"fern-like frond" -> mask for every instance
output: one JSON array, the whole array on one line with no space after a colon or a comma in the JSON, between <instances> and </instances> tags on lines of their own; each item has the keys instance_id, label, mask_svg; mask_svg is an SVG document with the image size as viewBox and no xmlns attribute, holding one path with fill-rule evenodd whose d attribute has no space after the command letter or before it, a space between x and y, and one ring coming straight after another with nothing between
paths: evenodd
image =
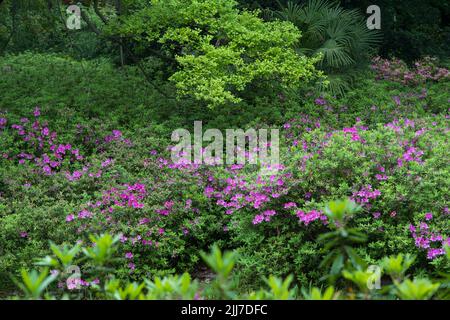
<instances>
[{"instance_id":1,"label":"fern-like frond","mask_svg":"<svg viewBox=\"0 0 450 320\"><path fill-rule=\"evenodd\" d=\"M322 61L321 60L321 65L325 68L339 68L345 66L351 65L354 61L350 56L346 47L341 45L334 39L329 39L319 48L315 51L315 55L316 54L322 53L324 57Z\"/></svg>"},{"instance_id":2,"label":"fern-like frond","mask_svg":"<svg viewBox=\"0 0 450 320\"><path fill-rule=\"evenodd\" d=\"M345 84L348 79L347 75L353 70L357 69L359 64L363 65L374 52L381 39L381 33L368 29L365 22L365 17L357 10L348 10L340 6L339 1L319 0L310 0L302 4L298 2L289 1L286 6L280 5L281 9L274 14L279 19L291 21L302 31L302 38L295 49L301 55L313 56L322 53L322 59L318 66L334 79L330 85L331 91L340 93L347 88Z\"/></svg>"}]
</instances>

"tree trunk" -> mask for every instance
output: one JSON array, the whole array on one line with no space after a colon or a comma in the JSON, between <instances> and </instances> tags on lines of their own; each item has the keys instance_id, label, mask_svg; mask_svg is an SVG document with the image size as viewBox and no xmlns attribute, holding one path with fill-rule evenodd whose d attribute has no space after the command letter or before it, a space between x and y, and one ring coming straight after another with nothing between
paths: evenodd
<instances>
[{"instance_id":1,"label":"tree trunk","mask_svg":"<svg viewBox=\"0 0 450 320\"><path fill-rule=\"evenodd\" d=\"M121 66L123 67L125 64L125 57L123 45L123 39L121 38L119 42L119 47ZM122 5L121 0L115 0L115 5L117 17L118 15L119 19L122 13Z\"/></svg>"}]
</instances>

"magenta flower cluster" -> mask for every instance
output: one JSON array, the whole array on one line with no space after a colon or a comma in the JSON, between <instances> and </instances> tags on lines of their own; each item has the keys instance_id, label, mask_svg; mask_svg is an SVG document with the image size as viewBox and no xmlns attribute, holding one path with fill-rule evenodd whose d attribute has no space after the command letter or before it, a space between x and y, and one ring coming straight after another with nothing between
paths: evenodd
<instances>
[{"instance_id":1,"label":"magenta flower cluster","mask_svg":"<svg viewBox=\"0 0 450 320\"><path fill-rule=\"evenodd\" d=\"M20 165L27 164L37 166L42 174L49 176L55 175L57 173L62 173L69 182L77 181L86 175L92 178L100 178L103 173L103 169L108 167L115 161L112 159L107 159L101 163L101 169L96 169L90 164L85 162L85 158L81 153L79 149L74 147L69 143L62 143L58 142L58 136L56 132L50 130L47 122L40 120L41 114L40 108L36 107L33 112L34 119L24 118L20 118L20 124L13 124L9 127L15 132L17 137L22 143L22 150L18 153L14 155L3 153L2 157L11 160L17 160ZM119 130L113 130L111 135L105 137L103 142L108 143L118 141L131 145L130 141L124 138ZM0 118L0 128L5 130L7 122L7 118ZM72 170L76 167L81 167L80 169Z\"/></svg>"},{"instance_id":2,"label":"magenta flower cluster","mask_svg":"<svg viewBox=\"0 0 450 320\"><path fill-rule=\"evenodd\" d=\"M0 130L2 130L6 128L7 123L7 119L2 117L0 117Z\"/></svg>"},{"instance_id":3,"label":"magenta flower cluster","mask_svg":"<svg viewBox=\"0 0 450 320\"><path fill-rule=\"evenodd\" d=\"M39 120L40 114L40 110L37 106L33 113L35 119L22 118L19 124L12 124L11 127L15 131L18 136L24 143L24 150L15 156L20 165L29 162L38 166L45 175L51 175L60 170L64 162L71 164L82 161L84 158L78 149L73 148L71 144L63 144L57 143L57 133L49 130L47 123Z\"/></svg>"},{"instance_id":4,"label":"magenta flower cluster","mask_svg":"<svg viewBox=\"0 0 450 320\"><path fill-rule=\"evenodd\" d=\"M418 61L414 64L414 69L410 70L404 62L395 58L390 60L379 57L375 57L372 62L371 67L376 74L376 78L379 80L388 80L401 83L407 85L417 85L425 82L429 80L434 81L439 81L443 79L448 79L450 76L449 69L437 67L437 60L434 58L426 57Z\"/></svg>"},{"instance_id":5,"label":"magenta flower cluster","mask_svg":"<svg viewBox=\"0 0 450 320\"><path fill-rule=\"evenodd\" d=\"M132 185L125 184L119 188L112 188L103 192L102 200L92 203L88 203L85 208L78 212L78 214L69 214L66 218L66 222L71 222L77 219L82 220L92 218L95 210L99 210L99 213L108 221L112 222L112 217L111 215L115 210L126 207L137 209L142 209L144 206L143 200L147 194L145 185L137 183ZM85 225L79 228L79 233L87 226Z\"/></svg>"},{"instance_id":6,"label":"magenta flower cluster","mask_svg":"<svg viewBox=\"0 0 450 320\"><path fill-rule=\"evenodd\" d=\"M76 290L80 289L84 287L88 287L95 286L100 284L100 280L99 279L95 279L89 282L84 280L80 278L68 278L66 282L67 289L70 290ZM64 288L64 283L59 281L58 286L60 288Z\"/></svg>"},{"instance_id":7,"label":"magenta flower cluster","mask_svg":"<svg viewBox=\"0 0 450 320\"><path fill-rule=\"evenodd\" d=\"M367 130L367 127L363 126L356 126L348 128L343 128L343 132L350 135L352 141L359 141L363 143L365 142L361 137L359 133L359 131L363 131Z\"/></svg>"},{"instance_id":8,"label":"magenta flower cluster","mask_svg":"<svg viewBox=\"0 0 450 320\"><path fill-rule=\"evenodd\" d=\"M359 204L364 205L368 204L372 199L375 199L381 196L381 192L377 189L373 189L371 185L367 185L358 191L354 193L353 194L351 198L354 201Z\"/></svg>"},{"instance_id":9,"label":"magenta flower cluster","mask_svg":"<svg viewBox=\"0 0 450 320\"><path fill-rule=\"evenodd\" d=\"M275 200L287 194L289 187L286 182L290 179L291 173L282 173L278 175L265 176L257 175L248 175L241 171L241 168L235 167L228 168L229 177L220 179L209 177L209 184L205 187L204 192L205 196L215 201L216 205L224 208L226 214L232 214L244 208L260 212L254 216L253 223L258 224L264 221L269 222L272 216L276 215L276 211L270 208L270 204Z\"/></svg>"},{"instance_id":10,"label":"magenta flower cluster","mask_svg":"<svg viewBox=\"0 0 450 320\"><path fill-rule=\"evenodd\" d=\"M182 212L200 213L191 199L181 200L169 193L153 202L161 189L171 188L181 176L200 189L211 204L227 215L246 215L254 226L289 220L298 221L303 226L309 226L313 223L328 224L327 218L320 209L322 199L331 197L329 190L325 187L316 189L307 187L299 192L296 188L298 184L314 177L314 168L310 168L314 160L323 156L335 136L355 149L354 157L369 157L368 151L360 151L367 147L371 132L360 119L356 119L355 124L339 129L329 128L318 120L306 115L302 115L283 124L284 137L292 150L298 158L293 167L278 166L278 174L266 176L241 164L219 169L198 164L183 163L173 164L154 149L149 152L150 158L143 160L144 169L155 168L165 175L163 181L155 180L155 185L139 180L102 187L104 191L92 202L86 203L65 217L66 222L80 233L110 229L117 232L123 226L131 231L121 236L121 242L128 246L142 245L147 248L157 249L164 239L172 234L175 229L187 237L197 223L197 219L181 222L175 227L165 224ZM119 160L106 153L101 153L102 158L95 170L71 143L59 143L55 132L51 131L47 123L40 121L40 111L37 107L33 112L35 119L31 120L25 118L10 127L15 131L23 146L22 152L8 158L37 166L43 175L53 175L59 173L72 183L86 176L100 179L102 172L114 167ZM413 162L422 165L426 162L429 151L420 143L432 128L420 126L420 122L405 118L395 120L385 125L390 134L397 137L395 153L387 154L385 160L373 162L373 167L362 174L361 179L353 181L347 191L352 199L363 206L367 215L379 219L385 216L377 206L382 199L383 184L390 182L398 171L409 169L408 164ZM418 248L426 250L430 259L443 254L443 247L437 247L449 240L442 234L429 232L427 223L423 222L419 227L412 226L411 231ZM132 142L124 137L121 131L114 129L110 135L100 138L102 145L117 142L132 146ZM129 270L134 270L138 261L136 252L128 248L125 256ZM322 97L315 100L317 107L328 111L335 108ZM0 118L0 129L5 129L8 122L5 118ZM433 214L427 213L425 217L426 222L433 221ZM398 212L392 211L389 216L395 217ZM223 226L224 233L232 226ZM406 139L405 132L414 137ZM314 130L320 133L316 138ZM210 159L210 164L214 164L214 159Z\"/></svg>"},{"instance_id":11,"label":"magenta flower cluster","mask_svg":"<svg viewBox=\"0 0 450 320\"><path fill-rule=\"evenodd\" d=\"M316 210L312 210L308 212L302 211L303 210L298 210L297 212L296 210L296 215L299 219L300 222L307 226L308 225L312 222L318 220L322 221L324 225L328 223L327 216L320 211Z\"/></svg>"},{"instance_id":12,"label":"magenta flower cluster","mask_svg":"<svg viewBox=\"0 0 450 320\"><path fill-rule=\"evenodd\" d=\"M445 255L445 246L450 246L450 238L439 232L432 231L428 223L426 222L421 222L417 225L410 225L409 230L415 242L416 247L422 250L425 250L427 254L427 258L431 260L441 255ZM425 220L429 221L433 219L432 213L425 213Z\"/></svg>"}]
</instances>

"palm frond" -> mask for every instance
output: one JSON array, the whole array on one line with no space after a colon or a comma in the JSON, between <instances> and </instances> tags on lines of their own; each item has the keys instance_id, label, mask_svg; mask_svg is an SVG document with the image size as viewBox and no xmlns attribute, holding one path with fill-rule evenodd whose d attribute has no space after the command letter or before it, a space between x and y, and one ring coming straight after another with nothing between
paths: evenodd
<instances>
[{"instance_id":1,"label":"palm frond","mask_svg":"<svg viewBox=\"0 0 450 320\"><path fill-rule=\"evenodd\" d=\"M330 74L327 76L328 84L326 85L323 83L319 83L317 87L317 89L318 93L323 94L329 94L333 96L342 96L351 88L350 83L351 83L351 79L345 75L334 74Z\"/></svg>"},{"instance_id":2,"label":"palm frond","mask_svg":"<svg viewBox=\"0 0 450 320\"><path fill-rule=\"evenodd\" d=\"M341 93L350 85L348 74L357 68L359 64L365 64L370 56L376 49L381 39L381 34L374 30L369 30L366 25L364 16L357 10L348 10L341 7L338 1L320 0L308 0L304 5L297 2L289 1L286 6L280 4L280 10L274 14L279 19L291 21L302 31L302 37L295 50L301 55L313 56L321 53L323 57L318 66L329 75L334 75L330 85L331 91Z\"/></svg>"},{"instance_id":3,"label":"palm frond","mask_svg":"<svg viewBox=\"0 0 450 320\"><path fill-rule=\"evenodd\" d=\"M345 46L340 45L337 41L333 39L329 39L324 43L322 47L318 48L315 52L316 55L322 53L324 57L322 61L321 60L321 65L325 68L339 68L345 66L351 65L354 61L350 56Z\"/></svg>"}]
</instances>

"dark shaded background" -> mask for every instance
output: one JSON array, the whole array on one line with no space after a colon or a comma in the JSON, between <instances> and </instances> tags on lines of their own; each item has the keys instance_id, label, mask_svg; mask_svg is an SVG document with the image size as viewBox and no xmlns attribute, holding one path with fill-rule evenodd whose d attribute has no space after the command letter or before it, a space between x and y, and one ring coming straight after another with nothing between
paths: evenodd
<instances>
[{"instance_id":1,"label":"dark shaded background","mask_svg":"<svg viewBox=\"0 0 450 320\"><path fill-rule=\"evenodd\" d=\"M395 56L411 62L424 55L430 55L442 57L448 57L450 52L450 1L436 0L362 0L356 1L344 0L339 1L344 7L360 9L365 14L366 8L371 5L378 5L382 12L381 23L382 21L383 42L380 47L380 54L385 57L391 56ZM277 9L279 6L277 0L240 0L241 5L252 8L256 8L260 7L264 8ZM308 1L305 0L299 0L298 3L304 3ZM287 0L278 1L283 4L287 3Z\"/></svg>"}]
</instances>

